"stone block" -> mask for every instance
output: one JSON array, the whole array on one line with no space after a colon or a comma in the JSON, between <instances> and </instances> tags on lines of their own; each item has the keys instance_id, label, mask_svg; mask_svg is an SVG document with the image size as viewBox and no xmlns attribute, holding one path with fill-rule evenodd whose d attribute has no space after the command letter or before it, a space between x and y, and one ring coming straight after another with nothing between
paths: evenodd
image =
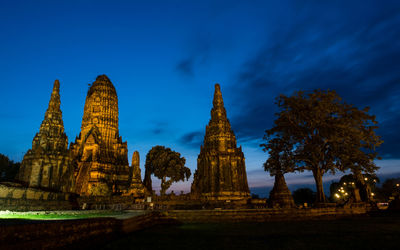
<instances>
[{"instance_id":1,"label":"stone block","mask_svg":"<svg viewBox=\"0 0 400 250\"><path fill-rule=\"evenodd\" d=\"M12 197L14 199L21 199L26 197L26 189L20 188L16 188L13 190Z\"/></svg>"}]
</instances>

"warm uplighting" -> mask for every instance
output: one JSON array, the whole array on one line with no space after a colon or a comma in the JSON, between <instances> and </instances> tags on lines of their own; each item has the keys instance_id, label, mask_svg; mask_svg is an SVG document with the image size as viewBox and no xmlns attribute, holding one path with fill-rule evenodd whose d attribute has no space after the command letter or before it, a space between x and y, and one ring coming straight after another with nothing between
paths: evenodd
<instances>
[{"instance_id":1,"label":"warm uplighting","mask_svg":"<svg viewBox=\"0 0 400 250\"><path fill-rule=\"evenodd\" d=\"M396 184L397 188L398 186L399 188L400 184Z\"/></svg>"},{"instance_id":2,"label":"warm uplighting","mask_svg":"<svg viewBox=\"0 0 400 250\"><path fill-rule=\"evenodd\" d=\"M364 178L365 181L369 180L367 179L369 178Z\"/></svg>"},{"instance_id":3,"label":"warm uplighting","mask_svg":"<svg viewBox=\"0 0 400 250\"><path fill-rule=\"evenodd\" d=\"M374 196L376 194L372 193L371 192L371 196Z\"/></svg>"}]
</instances>

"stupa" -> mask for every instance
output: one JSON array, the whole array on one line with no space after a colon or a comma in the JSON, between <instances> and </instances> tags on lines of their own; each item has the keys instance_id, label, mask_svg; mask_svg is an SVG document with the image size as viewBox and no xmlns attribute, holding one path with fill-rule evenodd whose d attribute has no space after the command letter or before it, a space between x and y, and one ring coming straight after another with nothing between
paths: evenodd
<instances>
[{"instance_id":1,"label":"stupa","mask_svg":"<svg viewBox=\"0 0 400 250\"><path fill-rule=\"evenodd\" d=\"M283 174L278 172L275 176L275 180L273 188L270 192L269 198L268 202L270 207L275 208L277 207L282 208L291 208L295 207L294 199L293 198L289 189L287 185Z\"/></svg>"},{"instance_id":2,"label":"stupa","mask_svg":"<svg viewBox=\"0 0 400 250\"><path fill-rule=\"evenodd\" d=\"M228 119L226 113L219 84L216 84L213 102L213 107L211 111L211 119L206 127L206 131L204 139L204 143L201 147L197 162L197 170L195 171L194 178L191 189L191 193L195 197L211 200L236 200L249 198L249 190L245 166L245 159L241 147L237 147L235 136Z\"/></svg>"},{"instance_id":3,"label":"stupa","mask_svg":"<svg viewBox=\"0 0 400 250\"><path fill-rule=\"evenodd\" d=\"M128 189L122 194L136 197L143 197L145 194L145 189L143 184L141 180L140 159L139 152L135 151L132 156L132 164L130 170L130 177L129 181L130 185Z\"/></svg>"},{"instance_id":4,"label":"stupa","mask_svg":"<svg viewBox=\"0 0 400 250\"><path fill-rule=\"evenodd\" d=\"M68 139L65 132L62 117L62 113L60 107L61 104L59 91L60 85L59 81L55 80L48 107L44 119L41 124L39 132L36 134L32 142L32 148L25 154L18 174L17 179L30 187L49 189L55 191L68 192L72 192L74 187L74 168L71 162L70 153L68 149Z\"/></svg>"},{"instance_id":5,"label":"stupa","mask_svg":"<svg viewBox=\"0 0 400 250\"><path fill-rule=\"evenodd\" d=\"M130 172L127 153L127 143L122 141L122 138L119 134L118 123L118 100L115 88L109 79L106 75L99 75L91 86L88 91L85 103L80 135L76 138L75 143L71 143L70 149L77 164L75 193L85 196L91 195L98 196L107 196L112 194L121 193L129 188Z\"/></svg>"}]
</instances>

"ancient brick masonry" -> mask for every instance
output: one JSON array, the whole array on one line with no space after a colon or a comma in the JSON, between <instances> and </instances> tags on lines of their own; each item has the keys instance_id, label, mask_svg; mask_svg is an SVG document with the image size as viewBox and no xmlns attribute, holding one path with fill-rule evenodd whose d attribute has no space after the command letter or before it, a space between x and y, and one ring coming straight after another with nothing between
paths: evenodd
<instances>
[{"instance_id":1,"label":"ancient brick masonry","mask_svg":"<svg viewBox=\"0 0 400 250\"><path fill-rule=\"evenodd\" d=\"M71 144L70 148L77 163L76 180L76 193L83 195L109 195L113 193L120 193L129 188L130 171L127 154L127 143L122 141L122 137L119 136L118 121L118 100L115 88L106 75L97 76L97 78L88 91L85 103L81 131L75 142Z\"/></svg>"},{"instance_id":2,"label":"ancient brick masonry","mask_svg":"<svg viewBox=\"0 0 400 250\"><path fill-rule=\"evenodd\" d=\"M28 150L23 159L20 170L18 174L17 179L31 187L40 188L45 188L57 191L65 192L69 192L73 191L74 185L74 168L71 162L71 158L68 149L68 139L65 133L60 106L60 96L59 92L60 84L57 79L54 83L53 89L47 110L39 131L35 136L32 142L32 149Z\"/></svg>"},{"instance_id":3,"label":"ancient brick masonry","mask_svg":"<svg viewBox=\"0 0 400 250\"><path fill-rule=\"evenodd\" d=\"M290 208L295 207L294 199L293 198L289 189L287 185L283 174L278 172L275 176L275 180L273 188L270 193L269 198L269 206L274 208L278 207L283 208Z\"/></svg>"},{"instance_id":4,"label":"ancient brick masonry","mask_svg":"<svg viewBox=\"0 0 400 250\"><path fill-rule=\"evenodd\" d=\"M241 147L237 147L235 135L232 130L228 119L226 113L219 84L216 84L210 122L206 128L206 132L204 140L204 146L202 146L198 158L197 167L191 189L191 193L195 196L208 199L215 200L242 199L249 197L249 191L245 166L245 159Z\"/></svg>"},{"instance_id":5,"label":"ancient brick masonry","mask_svg":"<svg viewBox=\"0 0 400 250\"><path fill-rule=\"evenodd\" d=\"M140 197L144 196L145 193L145 189L143 184L141 180L140 159L139 152L135 151L132 156L132 165L130 169L130 177L129 181L130 185L128 189L122 194L125 195L130 195L136 197Z\"/></svg>"}]
</instances>

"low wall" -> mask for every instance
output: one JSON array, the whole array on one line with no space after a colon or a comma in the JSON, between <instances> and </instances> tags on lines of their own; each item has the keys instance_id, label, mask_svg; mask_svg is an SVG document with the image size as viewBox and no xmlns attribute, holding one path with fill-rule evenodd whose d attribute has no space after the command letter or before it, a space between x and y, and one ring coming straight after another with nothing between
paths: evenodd
<instances>
[{"instance_id":1,"label":"low wall","mask_svg":"<svg viewBox=\"0 0 400 250\"><path fill-rule=\"evenodd\" d=\"M367 208L365 207L345 208L321 208L299 209L251 209L229 210L172 210L163 212L163 215L169 218L185 223L198 223L221 222L257 222L280 221L309 220L322 219L331 219L347 217L358 215L364 215L368 213Z\"/></svg>"},{"instance_id":2,"label":"low wall","mask_svg":"<svg viewBox=\"0 0 400 250\"><path fill-rule=\"evenodd\" d=\"M74 198L73 195L66 193L60 193L41 190L40 189L28 188L20 186L16 186L4 184L0 184L0 210L25 211L54 210L69 210L78 208L74 202Z\"/></svg>"},{"instance_id":3,"label":"low wall","mask_svg":"<svg viewBox=\"0 0 400 250\"><path fill-rule=\"evenodd\" d=\"M74 220L52 221L36 221L32 223L13 225L9 225L5 224L0 227L0 249L37 249L67 247L72 249L76 247L83 248L87 245L89 249L93 247L93 241L97 246L108 240L121 235L121 233L129 233L158 224L185 223L207 223L230 222L259 222L278 221L301 220L332 219L354 216L366 215L367 211L366 207L358 207L356 208L285 209L249 209L227 210L175 210L160 212L150 212L146 214L125 219L107 218L82 219Z\"/></svg>"},{"instance_id":4,"label":"low wall","mask_svg":"<svg viewBox=\"0 0 400 250\"><path fill-rule=\"evenodd\" d=\"M97 245L107 239L111 239L121 233L128 233L148 227L157 224L169 222L167 220L163 220L159 213L155 212L151 212L146 214L126 219L106 218L81 219L73 220L47 221L35 221L34 223L13 225L2 225L0 228L0 249L40 249L57 248L67 246L74 246L83 247L82 242L88 244L90 250L90 245L95 239Z\"/></svg>"},{"instance_id":5,"label":"low wall","mask_svg":"<svg viewBox=\"0 0 400 250\"><path fill-rule=\"evenodd\" d=\"M143 210L147 208L143 202L143 198L137 198L130 196L109 196L105 197L99 196L98 197L94 196L93 197L87 196L83 196L78 198L77 197L77 201L80 209L85 209L92 210L90 209L99 210L135 210L133 209L139 210Z\"/></svg>"}]
</instances>

